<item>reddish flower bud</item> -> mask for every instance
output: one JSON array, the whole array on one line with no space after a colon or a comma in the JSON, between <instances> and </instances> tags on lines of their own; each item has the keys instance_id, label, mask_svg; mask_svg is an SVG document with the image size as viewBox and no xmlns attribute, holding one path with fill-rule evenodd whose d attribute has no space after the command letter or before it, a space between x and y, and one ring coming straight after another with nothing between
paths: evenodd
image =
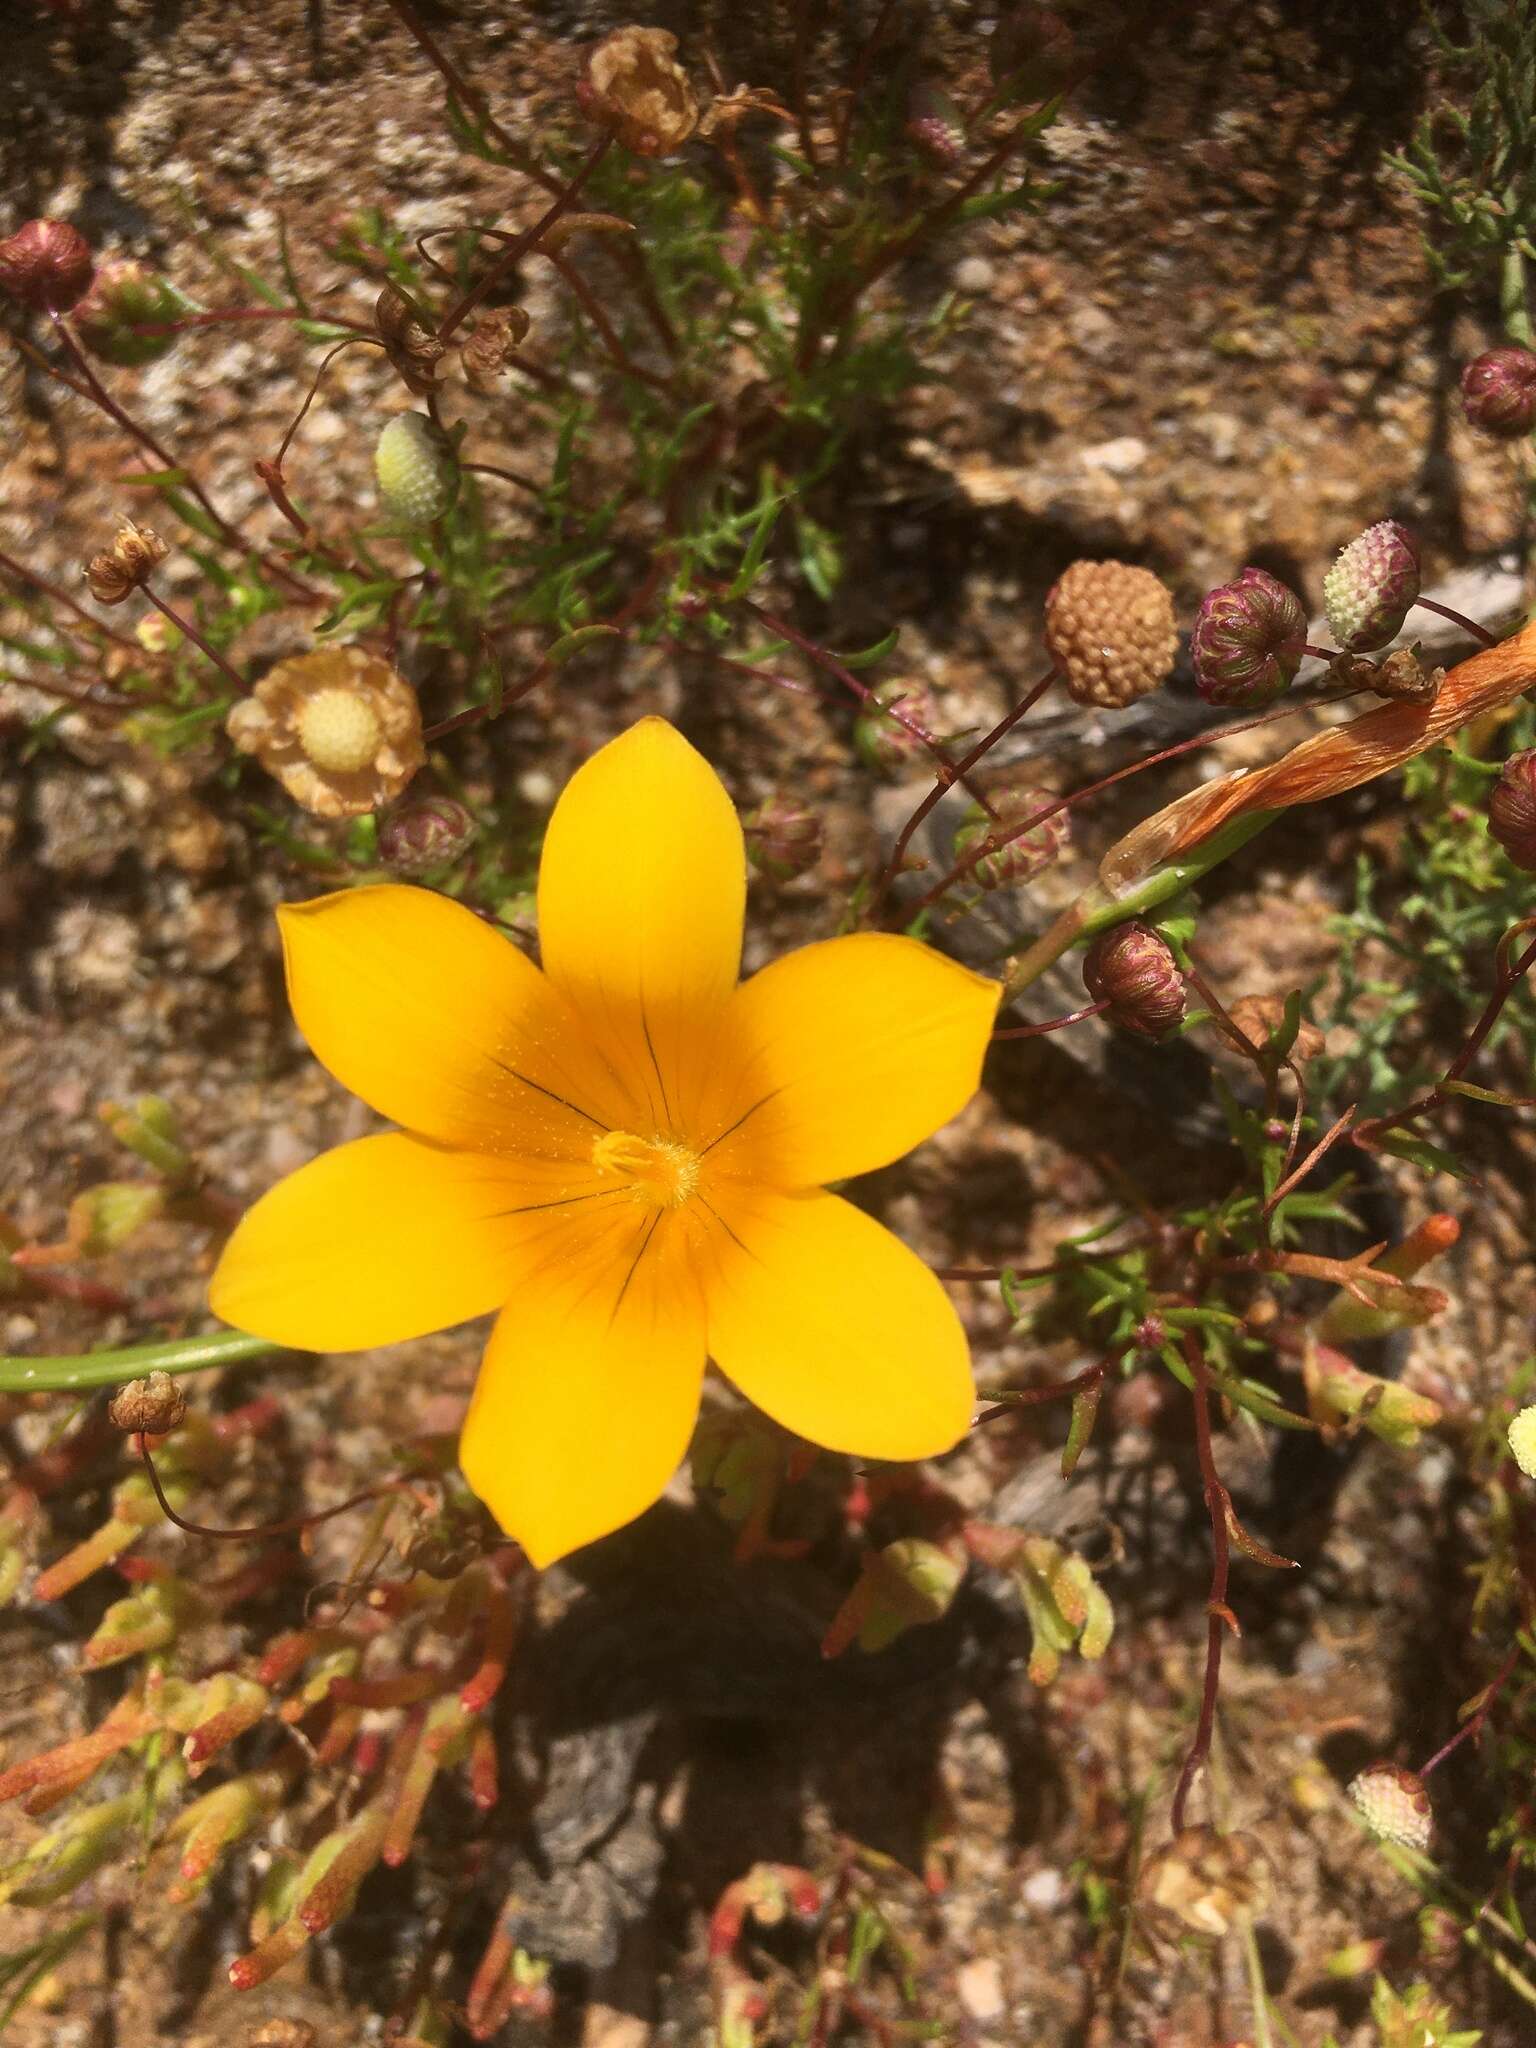
<instances>
[{"instance_id":1,"label":"reddish flower bud","mask_svg":"<svg viewBox=\"0 0 1536 2048\"><path fill-rule=\"evenodd\" d=\"M1429 1846L1433 1823L1429 1794L1421 1776L1390 1761L1377 1761L1351 1780L1348 1792L1371 1832L1381 1839L1422 1852Z\"/></svg>"},{"instance_id":2,"label":"reddish flower bud","mask_svg":"<svg viewBox=\"0 0 1536 2048\"><path fill-rule=\"evenodd\" d=\"M1129 1031L1151 1039L1161 1038L1184 1018L1186 1003L1184 980L1171 949L1157 933L1143 924L1127 921L1095 937L1088 949L1083 964L1084 981L1094 1001L1108 1003L1110 1019Z\"/></svg>"},{"instance_id":3,"label":"reddish flower bud","mask_svg":"<svg viewBox=\"0 0 1536 2048\"><path fill-rule=\"evenodd\" d=\"M181 294L166 281L132 261L113 261L98 267L91 288L76 309L76 323L82 340L99 358L121 367L138 367L158 359L171 349L177 337L168 326L189 310Z\"/></svg>"},{"instance_id":4,"label":"reddish flower bud","mask_svg":"<svg viewBox=\"0 0 1536 2048\"><path fill-rule=\"evenodd\" d=\"M854 740L857 749L869 766L896 774L927 755L920 733L933 733L937 715L933 699L920 684L889 685L870 699L854 724Z\"/></svg>"},{"instance_id":5,"label":"reddish flower bud","mask_svg":"<svg viewBox=\"0 0 1536 2048\"><path fill-rule=\"evenodd\" d=\"M1488 822L1490 833L1516 867L1536 872L1536 749L1527 749L1512 756L1506 761L1488 801Z\"/></svg>"},{"instance_id":6,"label":"reddish flower bud","mask_svg":"<svg viewBox=\"0 0 1536 2048\"><path fill-rule=\"evenodd\" d=\"M950 96L931 84L922 83L914 86L909 96L906 125L907 136L925 155L942 168L953 168L961 161L965 150L964 119Z\"/></svg>"},{"instance_id":7,"label":"reddish flower bud","mask_svg":"<svg viewBox=\"0 0 1536 2048\"><path fill-rule=\"evenodd\" d=\"M1536 352L1512 344L1488 350L1467 363L1460 378L1464 413L1469 425L1499 438L1516 439L1528 433L1536 422Z\"/></svg>"},{"instance_id":8,"label":"reddish flower bud","mask_svg":"<svg viewBox=\"0 0 1536 2048\"><path fill-rule=\"evenodd\" d=\"M784 883L816 867L822 852L822 825L817 814L784 798L771 798L744 815L742 822L750 860L769 878Z\"/></svg>"},{"instance_id":9,"label":"reddish flower bud","mask_svg":"<svg viewBox=\"0 0 1536 2048\"><path fill-rule=\"evenodd\" d=\"M76 229L66 223L48 219L34 219L0 242L0 287L31 311L64 312L73 307L91 285L94 265L90 246Z\"/></svg>"},{"instance_id":10,"label":"reddish flower bud","mask_svg":"<svg viewBox=\"0 0 1536 2048\"><path fill-rule=\"evenodd\" d=\"M1198 610L1191 640L1191 653L1198 689L1212 705L1248 709L1261 708L1282 694L1294 678L1305 650L1307 615L1295 594L1266 571L1249 565L1237 578L1207 593Z\"/></svg>"},{"instance_id":11,"label":"reddish flower bud","mask_svg":"<svg viewBox=\"0 0 1536 2048\"><path fill-rule=\"evenodd\" d=\"M1061 808L979 859L969 874L985 890L1026 883L1052 865L1070 839L1070 812ZM997 816L990 816L979 804L969 807L955 835L954 852L960 859L990 838L1007 834L1026 819L1060 801L1052 793L1022 780L1011 780L987 792Z\"/></svg>"},{"instance_id":12,"label":"reddish flower bud","mask_svg":"<svg viewBox=\"0 0 1536 2048\"><path fill-rule=\"evenodd\" d=\"M1383 647L1397 634L1420 589L1420 570L1416 544L1404 528L1395 521L1385 520L1373 526L1344 548L1324 579L1324 601L1328 621L1341 649L1347 653L1369 652Z\"/></svg>"},{"instance_id":13,"label":"reddish flower bud","mask_svg":"<svg viewBox=\"0 0 1536 2048\"><path fill-rule=\"evenodd\" d=\"M399 873L418 876L458 859L475 837L477 827L471 814L454 799L438 795L391 810L379 821L378 852L382 864Z\"/></svg>"}]
</instances>

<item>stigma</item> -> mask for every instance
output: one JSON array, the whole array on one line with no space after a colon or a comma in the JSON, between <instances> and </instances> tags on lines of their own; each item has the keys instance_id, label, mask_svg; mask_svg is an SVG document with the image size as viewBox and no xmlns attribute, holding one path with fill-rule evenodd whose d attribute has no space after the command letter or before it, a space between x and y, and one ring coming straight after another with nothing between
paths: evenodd
<instances>
[{"instance_id":1,"label":"stigma","mask_svg":"<svg viewBox=\"0 0 1536 2048\"><path fill-rule=\"evenodd\" d=\"M681 1207L696 1190L700 1169L699 1154L674 1140L657 1137L648 1139L617 1130L607 1132L593 1144L592 1162L599 1172L628 1182L635 1197L661 1208Z\"/></svg>"}]
</instances>

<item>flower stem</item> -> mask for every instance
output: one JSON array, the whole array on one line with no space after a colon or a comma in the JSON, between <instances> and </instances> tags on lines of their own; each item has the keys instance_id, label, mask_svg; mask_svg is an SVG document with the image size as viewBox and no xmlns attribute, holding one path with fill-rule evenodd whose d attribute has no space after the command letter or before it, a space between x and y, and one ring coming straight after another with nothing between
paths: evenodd
<instances>
[{"instance_id":1,"label":"flower stem","mask_svg":"<svg viewBox=\"0 0 1536 2048\"><path fill-rule=\"evenodd\" d=\"M231 1330L220 1330L199 1336L78 1355L42 1357L0 1356L0 1393L64 1392L120 1385L156 1370L175 1375L232 1364L274 1354L285 1348L270 1341Z\"/></svg>"}]
</instances>

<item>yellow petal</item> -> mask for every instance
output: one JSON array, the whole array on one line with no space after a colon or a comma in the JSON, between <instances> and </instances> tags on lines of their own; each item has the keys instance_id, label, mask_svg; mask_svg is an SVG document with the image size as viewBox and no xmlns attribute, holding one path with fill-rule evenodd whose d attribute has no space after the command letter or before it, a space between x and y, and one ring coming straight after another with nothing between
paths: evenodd
<instances>
[{"instance_id":1,"label":"yellow petal","mask_svg":"<svg viewBox=\"0 0 1536 2048\"><path fill-rule=\"evenodd\" d=\"M738 988L723 1028L734 1073L731 1103L716 1109L722 1133L712 1156L712 1171L788 1188L813 1186L877 1168L901 1156L955 1116L976 1091L1001 987L909 938L867 932L807 946L769 965Z\"/></svg>"},{"instance_id":2,"label":"yellow petal","mask_svg":"<svg viewBox=\"0 0 1536 2048\"><path fill-rule=\"evenodd\" d=\"M496 1324L465 1423L459 1455L466 1480L504 1529L540 1568L634 1519L660 1496L686 1452L700 1398L705 1352L701 1301L679 1250L671 1216L631 1202L625 1220L609 1232L604 1256L546 1272L514 1298Z\"/></svg>"},{"instance_id":3,"label":"yellow petal","mask_svg":"<svg viewBox=\"0 0 1536 2048\"><path fill-rule=\"evenodd\" d=\"M350 1351L401 1341L498 1309L510 1297L552 1231L580 1224L592 1236L627 1199L602 1189L590 1168L514 1161L452 1150L393 1132L363 1139L323 1154L276 1185L242 1219L215 1268L209 1295L212 1312L238 1329L309 1351Z\"/></svg>"},{"instance_id":4,"label":"yellow petal","mask_svg":"<svg viewBox=\"0 0 1536 2048\"><path fill-rule=\"evenodd\" d=\"M540 942L544 969L611 1058L623 1063L628 1084L651 1129L680 1131L690 1119L681 1095L695 1087L712 1026L734 986L739 968L745 893L745 852L739 820L722 784L706 762L665 720L646 718L592 756L569 781L549 821L538 885Z\"/></svg>"},{"instance_id":5,"label":"yellow petal","mask_svg":"<svg viewBox=\"0 0 1536 2048\"><path fill-rule=\"evenodd\" d=\"M742 1187L725 1201L703 1270L709 1354L745 1396L782 1426L825 1448L861 1456L901 1460L935 1456L951 1448L969 1425L974 1401L967 1341L952 1303L927 1267L884 1227L837 1196L821 1192L790 1194Z\"/></svg>"},{"instance_id":6,"label":"yellow petal","mask_svg":"<svg viewBox=\"0 0 1536 2048\"><path fill-rule=\"evenodd\" d=\"M341 1083L386 1117L431 1138L462 1145L517 1149L534 1157L586 1157L596 1136L613 1124L619 1099L614 1080L549 982L515 946L458 903L422 888L382 885L344 891L280 910L290 998L297 1023L318 1058Z\"/></svg>"}]
</instances>

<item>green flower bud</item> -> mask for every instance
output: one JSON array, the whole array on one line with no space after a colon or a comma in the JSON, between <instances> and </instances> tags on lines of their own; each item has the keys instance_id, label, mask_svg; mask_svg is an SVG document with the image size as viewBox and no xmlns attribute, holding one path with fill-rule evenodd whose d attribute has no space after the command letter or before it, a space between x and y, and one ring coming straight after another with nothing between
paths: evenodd
<instances>
[{"instance_id":1,"label":"green flower bud","mask_svg":"<svg viewBox=\"0 0 1536 2048\"><path fill-rule=\"evenodd\" d=\"M74 317L81 339L94 354L119 367L139 367L168 354L178 337L166 326L187 314L190 303L167 281L144 269L139 263L124 260L105 263L98 268L90 290L76 308Z\"/></svg>"},{"instance_id":2,"label":"green flower bud","mask_svg":"<svg viewBox=\"0 0 1536 2048\"><path fill-rule=\"evenodd\" d=\"M411 527L429 524L447 512L457 493L460 474L448 441L425 415L407 412L391 420L382 431L376 445L374 461L380 501L389 517Z\"/></svg>"}]
</instances>

